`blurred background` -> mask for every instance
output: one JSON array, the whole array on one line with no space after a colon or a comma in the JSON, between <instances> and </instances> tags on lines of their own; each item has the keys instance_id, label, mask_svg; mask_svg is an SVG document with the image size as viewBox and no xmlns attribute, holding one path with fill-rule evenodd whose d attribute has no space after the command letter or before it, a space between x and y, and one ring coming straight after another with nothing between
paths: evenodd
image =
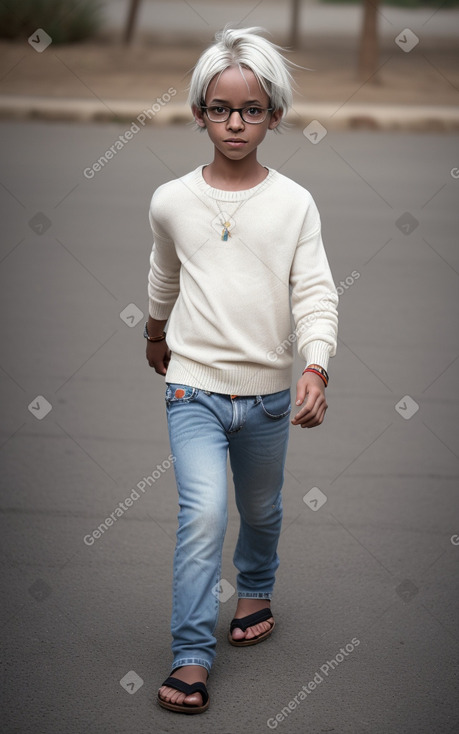
<instances>
[{"instance_id":1,"label":"blurred background","mask_svg":"<svg viewBox=\"0 0 459 734\"><path fill-rule=\"evenodd\" d=\"M272 40L290 48L290 59L310 70L298 75L297 104L332 103L337 108L344 104L427 105L455 106L459 84L459 0L392 0L384 4L377 0L357 0L351 3L340 0L265 0L255 3L233 0L230 5L222 0L44 0L2 0L0 9L2 75L0 94L24 94L87 99L103 98L147 101L160 95L172 85L179 91L174 101L175 108L186 99L187 71L191 69L200 51L211 43L215 32L227 23L248 26L260 25L267 29ZM38 62L31 48L24 49L23 41L38 28L43 28L52 39L53 49ZM369 126L376 123L362 114L351 123Z\"/></svg>"}]
</instances>

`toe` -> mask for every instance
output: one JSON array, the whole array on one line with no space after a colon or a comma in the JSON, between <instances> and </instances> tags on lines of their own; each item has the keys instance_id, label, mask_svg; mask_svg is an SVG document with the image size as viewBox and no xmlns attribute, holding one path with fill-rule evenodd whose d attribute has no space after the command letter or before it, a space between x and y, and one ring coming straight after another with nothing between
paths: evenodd
<instances>
[{"instance_id":1,"label":"toe","mask_svg":"<svg viewBox=\"0 0 459 734\"><path fill-rule=\"evenodd\" d=\"M247 639L251 639L260 635L268 631L271 627L275 619L271 618L266 621L250 627L246 629L245 638Z\"/></svg>"},{"instance_id":2,"label":"toe","mask_svg":"<svg viewBox=\"0 0 459 734\"><path fill-rule=\"evenodd\" d=\"M188 705L201 706L203 705L203 701L202 696L200 693L195 693L188 696L184 699L184 703Z\"/></svg>"},{"instance_id":3,"label":"toe","mask_svg":"<svg viewBox=\"0 0 459 734\"><path fill-rule=\"evenodd\" d=\"M167 686L163 686L159 689L158 693L161 699L167 702L172 703L180 703L184 699L185 695L173 688Z\"/></svg>"},{"instance_id":4,"label":"toe","mask_svg":"<svg viewBox=\"0 0 459 734\"><path fill-rule=\"evenodd\" d=\"M169 703L180 705L184 703L188 705L202 706L203 702L202 695L197 692L187 696L182 692L167 686L161 686L158 692L161 699Z\"/></svg>"}]
</instances>

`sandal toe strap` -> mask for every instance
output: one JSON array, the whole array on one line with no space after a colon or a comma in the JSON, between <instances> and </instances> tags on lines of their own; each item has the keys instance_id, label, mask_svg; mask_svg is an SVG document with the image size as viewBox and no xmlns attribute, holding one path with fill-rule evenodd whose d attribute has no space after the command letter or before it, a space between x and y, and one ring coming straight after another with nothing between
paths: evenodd
<instances>
[{"instance_id":1,"label":"sandal toe strap","mask_svg":"<svg viewBox=\"0 0 459 734\"><path fill-rule=\"evenodd\" d=\"M263 609L258 611L239 619L234 618L230 624L230 633L236 628L240 628L243 632L247 630L247 628L257 624L268 620L273 616L272 611L269 607Z\"/></svg>"}]
</instances>

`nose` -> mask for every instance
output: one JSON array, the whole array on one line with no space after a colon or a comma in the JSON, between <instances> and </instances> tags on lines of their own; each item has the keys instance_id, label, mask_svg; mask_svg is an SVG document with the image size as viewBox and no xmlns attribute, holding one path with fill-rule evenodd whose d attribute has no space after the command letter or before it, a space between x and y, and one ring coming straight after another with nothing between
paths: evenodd
<instances>
[{"instance_id":1,"label":"nose","mask_svg":"<svg viewBox=\"0 0 459 734\"><path fill-rule=\"evenodd\" d=\"M240 129L244 126L244 122L239 112L233 111L227 121L227 126L231 129L235 130Z\"/></svg>"}]
</instances>

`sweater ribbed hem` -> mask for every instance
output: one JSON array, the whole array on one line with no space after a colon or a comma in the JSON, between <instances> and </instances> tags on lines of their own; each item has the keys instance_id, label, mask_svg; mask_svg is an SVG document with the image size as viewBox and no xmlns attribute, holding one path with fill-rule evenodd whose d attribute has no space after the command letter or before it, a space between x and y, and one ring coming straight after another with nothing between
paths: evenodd
<instances>
[{"instance_id":1,"label":"sweater ribbed hem","mask_svg":"<svg viewBox=\"0 0 459 734\"><path fill-rule=\"evenodd\" d=\"M172 355L171 360L167 369L166 382L186 385L200 389L219 393L245 396L269 394L290 388L292 375L291 366L281 370L254 365L242 365L230 370L219 369L195 362L182 356Z\"/></svg>"}]
</instances>

